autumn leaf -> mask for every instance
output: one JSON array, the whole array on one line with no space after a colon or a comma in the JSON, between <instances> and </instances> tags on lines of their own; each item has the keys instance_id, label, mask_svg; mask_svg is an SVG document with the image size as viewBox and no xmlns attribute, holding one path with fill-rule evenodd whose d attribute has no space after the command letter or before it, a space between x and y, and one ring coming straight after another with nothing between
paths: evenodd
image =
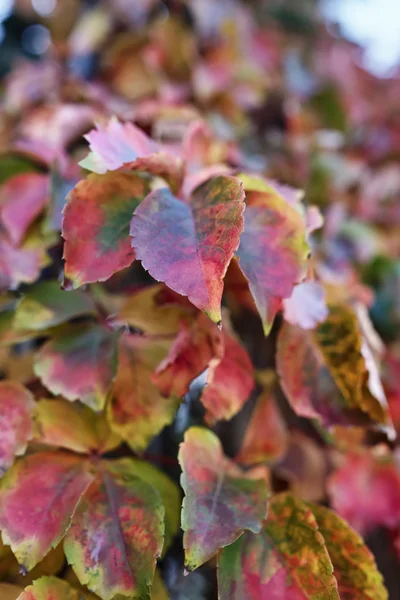
<instances>
[{"instance_id":1,"label":"autumn leaf","mask_svg":"<svg viewBox=\"0 0 400 600\"><path fill-rule=\"evenodd\" d=\"M14 460L15 456L23 455L26 449L27 445L33 434L33 414L35 407L33 396L24 386L17 382L9 380L7 381L0 381L0 475L10 467Z\"/></svg>"},{"instance_id":2,"label":"autumn leaf","mask_svg":"<svg viewBox=\"0 0 400 600\"><path fill-rule=\"evenodd\" d=\"M375 422L390 427L386 403L376 366L371 372L371 355L366 353L368 349L355 313L350 308L343 305L331 305L328 318L311 332L285 323L279 334L277 353L277 368L283 389L294 410L301 416L320 419L327 426L334 424L359 424L364 425Z\"/></svg>"},{"instance_id":3,"label":"autumn leaf","mask_svg":"<svg viewBox=\"0 0 400 600\"><path fill-rule=\"evenodd\" d=\"M299 499L289 493L275 495L271 500L269 513L261 531L258 535L247 532L233 544L223 549L219 559L218 579L219 587L219 596L221 600L262 600L272 598L283 600L339 600L339 595L331 561L323 537L319 531L317 522L310 508Z\"/></svg>"},{"instance_id":4,"label":"autumn leaf","mask_svg":"<svg viewBox=\"0 0 400 600\"><path fill-rule=\"evenodd\" d=\"M185 493L182 509L182 528L184 532L185 564L189 570L194 570L215 555L219 549L232 543L247 529L256 533L260 531L267 509L268 491L264 480L255 480L245 473L234 463L224 456L220 442L216 436L209 430L197 427L193 427L186 431L178 456L182 469L181 484Z\"/></svg>"},{"instance_id":5,"label":"autumn leaf","mask_svg":"<svg viewBox=\"0 0 400 600\"><path fill-rule=\"evenodd\" d=\"M59 394L72 401L79 400L94 410L103 410L117 367L117 350L120 333L112 331L101 326L88 325L86 326L78 325L56 335L42 347L36 355L34 369L36 374L47 388L55 395Z\"/></svg>"},{"instance_id":6,"label":"autumn leaf","mask_svg":"<svg viewBox=\"0 0 400 600\"><path fill-rule=\"evenodd\" d=\"M258 397L245 433L244 439L239 453L235 459L240 463L246 465L275 461L282 457L286 451L289 438L285 423L277 405L274 393L270 390L264 390Z\"/></svg>"},{"instance_id":7,"label":"autumn leaf","mask_svg":"<svg viewBox=\"0 0 400 600\"><path fill-rule=\"evenodd\" d=\"M118 366L117 374L112 388L111 399L107 406L107 415L111 429L129 444L133 450L138 451L144 450L148 445L151 439L172 421L176 412L179 400L173 397L167 399L162 397L155 384L151 382L152 373L156 367L167 354L169 343L164 340L153 341L142 336L124 334L119 341Z\"/></svg>"},{"instance_id":8,"label":"autumn leaf","mask_svg":"<svg viewBox=\"0 0 400 600\"><path fill-rule=\"evenodd\" d=\"M84 462L79 458L69 454L48 452L30 455L18 460L0 481L0 526L3 542L10 545L19 563L29 571L46 555L49 550L60 542L69 526L79 500L93 479Z\"/></svg>"},{"instance_id":9,"label":"autumn leaf","mask_svg":"<svg viewBox=\"0 0 400 600\"><path fill-rule=\"evenodd\" d=\"M361 534L366 534L378 526L393 528L400 523L400 475L396 465L390 456L374 456L373 451L366 451L359 454L351 453L345 456L341 464L330 476L328 480L328 492L332 507ZM373 495L370 490L374 490Z\"/></svg>"},{"instance_id":10,"label":"autumn leaf","mask_svg":"<svg viewBox=\"0 0 400 600\"><path fill-rule=\"evenodd\" d=\"M18 245L21 243L29 227L34 220L43 210L49 201L50 197L50 183L47 175L36 173L23 173L9 178L0 189L0 221L8 233L12 242Z\"/></svg>"},{"instance_id":11,"label":"autumn leaf","mask_svg":"<svg viewBox=\"0 0 400 600\"><path fill-rule=\"evenodd\" d=\"M153 374L152 379L162 395L166 397L173 395L177 397L183 397L189 390L190 383L207 369L213 363L218 364L223 354L223 337L217 326L205 315L200 313L197 319L189 326L183 322L180 330L166 357L157 367Z\"/></svg>"},{"instance_id":12,"label":"autumn leaf","mask_svg":"<svg viewBox=\"0 0 400 600\"><path fill-rule=\"evenodd\" d=\"M39 331L64 323L78 316L94 314L95 310L93 300L87 295L79 291L72 291L67 293L61 289L59 283L55 281L44 281L31 286L26 292L16 309L13 327L18 330Z\"/></svg>"},{"instance_id":13,"label":"autumn leaf","mask_svg":"<svg viewBox=\"0 0 400 600\"><path fill-rule=\"evenodd\" d=\"M382 576L378 570L373 555L361 538L343 519L334 512L322 506L310 504L311 509L316 520L320 531L325 541L334 569L334 574L338 584L338 588L341 600L388 600L388 593L384 585Z\"/></svg>"},{"instance_id":14,"label":"autumn leaf","mask_svg":"<svg viewBox=\"0 0 400 600\"><path fill-rule=\"evenodd\" d=\"M285 320L293 325L297 325L304 329L312 329L317 325L325 320L328 316L329 312L325 302L324 290L321 284L315 281L309 280L295 286L290 297L283 301L283 313Z\"/></svg>"},{"instance_id":15,"label":"autumn leaf","mask_svg":"<svg viewBox=\"0 0 400 600\"><path fill-rule=\"evenodd\" d=\"M245 226L237 253L240 267L249 282L250 289L261 317L266 335L270 332L275 315L281 308L282 300L291 296L294 286L305 277L309 249L306 238L306 226L301 214L281 194L279 189L260 178L247 176L238 176L243 179L246 195Z\"/></svg>"},{"instance_id":16,"label":"autumn leaf","mask_svg":"<svg viewBox=\"0 0 400 600\"><path fill-rule=\"evenodd\" d=\"M95 413L87 407L79 403L72 404L64 400L58 399L44 399L37 402L35 413L35 440L50 446L63 448L77 453L88 454L95 452L104 453L113 449L120 444L120 440L116 434L112 433L105 418L104 414Z\"/></svg>"},{"instance_id":17,"label":"autumn leaf","mask_svg":"<svg viewBox=\"0 0 400 600\"><path fill-rule=\"evenodd\" d=\"M90 175L73 189L68 196L63 219L62 234L64 241L65 276L72 281L72 286L76 288L86 283L106 280L114 273L128 266L136 259L129 240L129 225L135 209L148 192L148 182L137 174L125 173L107 173L103 175Z\"/></svg>"},{"instance_id":18,"label":"autumn leaf","mask_svg":"<svg viewBox=\"0 0 400 600\"><path fill-rule=\"evenodd\" d=\"M229 420L240 410L248 399L254 385L254 369L247 351L234 337L225 331L223 338L224 353L221 360L214 368L210 369L207 383L199 399L206 409L205 419L208 424L212 424L221 419Z\"/></svg>"},{"instance_id":19,"label":"autumn leaf","mask_svg":"<svg viewBox=\"0 0 400 600\"><path fill-rule=\"evenodd\" d=\"M213 321L217 322L221 320L220 306L223 288L223 279L230 261L239 244L240 235L243 229L244 192L240 183L235 177L220 176L210 180L197 189L188 202L178 199L166 188L157 189L150 193L135 211L131 224L132 245L143 266L156 280L164 282L175 291L186 296L199 310L204 310Z\"/></svg>"},{"instance_id":20,"label":"autumn leaf","mask_svg":"<svg viewBox=\"0 0 400 600\"><path fill-rule=\"evenodd\" d=\"M160 556L163 544L164 526L164 509L158 493L148 484L134 476L131 469L121 469L121 464L108 462L103 464L95 480L83 496L75 513L73 522L66 535L64 546L67 559L72 566L80 582L97 594L104 600L110 600L119 594L124 597L147 597L152 582L157 558Z\"/></svg>"},{"instance_id":21,"label":"autumn leaf","mask_svg":"<svg viewBox=\"0 0 400 600\"><path fill-rule=\"evenodd\" d=\"M23 591L17 598L17 600L81 600L78 591L72 588L68 583L55 577L49 576L47 577L42 577L36 580Z\"/></svg>"}]
</instances>

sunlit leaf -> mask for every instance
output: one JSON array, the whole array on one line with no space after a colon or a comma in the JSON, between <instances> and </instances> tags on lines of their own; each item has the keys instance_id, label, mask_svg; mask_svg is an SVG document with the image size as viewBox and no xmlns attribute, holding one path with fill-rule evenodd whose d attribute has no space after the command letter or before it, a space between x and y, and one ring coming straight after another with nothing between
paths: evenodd
<instances>
[{"instance_id":1,"label":"sunlit leaf","mask_svg":"<svg viewBox=\"0 0 400 600\"><path fill-rule=\"evenodd\" d=\"M261 530L262 522L266 515L268 491L264 480L255 480L245 473L234 463L224 456L219 439L210 430L193 427L186 431L179 453L179 459L182 469L181 484L185 493L182 510L182 527L184 531L185 565L190 570L195 569L215 555L219 549L232 543L247 529L257 533Z\"/></svg>"},{"instance_id":2,"label":"sunlit leaf","mask_svg":"<svg viewBox=\"0 0 400 600\"><path fill-rule=\"evenodd\" d=\"M239 244L239 240L243 227L244 194L242 186L236 178L221 176L209 181L195 191L188 203L173 196L166 187L151 192L136 210L131 225L132 244L138 258L154 278L165 283L175 291L188 297L193 304L208 314L213 321L217 322L221 320L220 306L223 287L223 278L233 254Z\"/></svg>"},{"instance_id":3,"label":"sunlit leaf","mask_svg":"<svg viewBox=\"0 0 400 600\"><path fill-rule=\"evenodd\" d=\"M132 469L123 469L121 464L103 463L95 480L83 496L74 515L73 523L67 533L64 543L65 553L81 583L97 594L104 600L110 600L119 594L124 597L147 597L152 582L156 560L162 550L164 530L164 510L158 493L149 485L132 474Z\"/></svg>"},{"instance_id":4,"label":"sunlit leaf","mask_svg":"<svg viewBox=\"0 0 400 600\"><path fill-rule=\"evenodd\" d=\"M68 196L64 212L62 235L64 239L65 276L72 281L73 287L77 288L85 283L106 280L114 273L128 266L133 262L135 255L130 243L129 226L135 209L148 191L148 185L143 177L130 173L109 173L102 175L90 175L73 189Z\"/></svg>"},{"instance_id":5,"label":"sunlit leaf","mask_svg":"<svg viewBox=\"0 0 400 600\"><path fill-rule=\"evenodd\" d=\"M0 481L0 526L3 542L10 545L20 564L28 570L32 569L63 537L71 522L72 517L80 498L93 479L82 460L69 454L55 453L38 453L19 459Z\"/></svg>"},{"instance_id":6,"label":"sunlit leaf","mask_svg":"<svg viewBox=\"0 0 400 600\"><path fill-rule=\"evenodd\" d=\"M0 382L0 475L12 465L15 456L21 455L25 452L28 441L31 439L33 432L32 421L35 404L32 394L23 386L17 382L8 380Z\"/></svg>"},{"instance_id":7,"label":"sunlit leaf","mask_svg":"<svg viewBox=\"0 0 400 600\"><path fill-rule=\"evenodd\" d=\"M35 365L35 372L45 386L55 395L59 394L72 401L80 399L84 403L94 410L103 410L109 390L117 369L117 353L118 341L120 334L100 326L86 326L78 325L55 336L43 346L36 356Z\"/></svg>"},{"instance_id":8,"label":"sunlit leaf","mask_svg":"<svg viewBox=\"0 0 400 600\"><path fill-rule=\"evenodd\" d=\"M244 182L246 197L245 226L237 253L240 267L249 282L250 288L263 323L265 333L269 334L275 315L281 307L282 300L291 296L294 286L304 278L309 250L306 238L306 230L304 221L301 215L281 194L279 189L261 179L245 177Z\"/></svg>"},{"instance_id":9,"label":"sunlit leaf","mask_svg":"<svg viewBox=\"0 0 400 600\"><path fill-rule=\"evenodd\" d=\"M29 586L18 596L17 600L79 600L79 595L78 591L73 589L68 583L55 577L43 577L33 582L33 584Z\"/></svg>"},{"instance_id":10,"label":"sunlit leaf","mask_svg":"<svg viewBox=\"0 0 400 600\"><path fill-rule=\"evenodd\" d=\"M279 600L339 600L339 595L331 561L323 537L319 531L317 522L310 508L301 501L290 494L281 494L272 498L268 516L258 536L247 532L234 543L223 550L220 557L218 577L219 585L219 596L221 600L265 600L275 598Z\"/></svg>"}]
</instances>

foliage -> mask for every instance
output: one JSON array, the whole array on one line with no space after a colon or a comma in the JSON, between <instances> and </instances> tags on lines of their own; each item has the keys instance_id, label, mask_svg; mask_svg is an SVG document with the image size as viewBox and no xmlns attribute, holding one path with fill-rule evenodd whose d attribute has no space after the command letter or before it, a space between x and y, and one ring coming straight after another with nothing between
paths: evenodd
<instances>
[{"instance_id":1,"label":"foliage","mask_svg":"<svg viewBox=\"0 0 400 600\"><path fill-rule=\"evenodd\" d=\"M398 97L399 79L376 79L360 67L357 48L296 9L272 10L267 3L158 1L83 3L58 0L54 14L42 18L52 34L51 51L38 63L18 62L3 82L0 111L0 366L0 598L24 600L118 600L215 597L215 572L220 600L308 599L385 600L389 596L365 538L380 526L391 534L384 551L400 552L400 475L395 435L400 426L398 273L400 198Z\"/></svg>"}]
</instances>

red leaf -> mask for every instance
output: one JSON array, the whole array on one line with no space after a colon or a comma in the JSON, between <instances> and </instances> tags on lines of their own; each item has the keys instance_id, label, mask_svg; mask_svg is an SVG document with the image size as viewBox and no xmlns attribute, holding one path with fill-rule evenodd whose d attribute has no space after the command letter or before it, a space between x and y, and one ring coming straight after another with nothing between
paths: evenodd
<instances>
[{"instance_id":1,"label":"red leaf","mask_svg":"<svg viewBox=\"0 0 400 600\"><path fill-rule=\"evenodd\" d=\"M268 491L264 480L254 480L251 475L246 474L234 463L224 456L220 442L213 432L203 428L193 427L185 432L184 442L181 444L178 458L182 468L181 484L185 493L182 509L182 527L184 531L185 564L189 570L195 569L215 555L219 549L232 543L247 529L256 533L260 531L267 509Z\"/></svg>"},{"instance_id":2,"label":"red leaf","mask_svg":"<svg viewBox=\"0 0 400 600\"><path fill-rule=\"evenodd\" d=\"M225 332L223 337L224 343L224 353L222 359L216 367L210 370L208 377L208 382L203 391L200 399L206 410L205 420L210 424L222 419L229 420L240 410L248 399L251 392L254 386L254 369L249 356L247 352L241 344L233 337Z\"/></svg>"},{"instance_id":3,"label":"red leaf","mask_svg":"<svg viewBox=\"0 0 400 600\"><path fill-rule=\"evenodd\" d=\"M0 526L3 542L10 545L19 563L29 570L33 568L48 552L60 542L71 523L72 516L81 497L93 479L91 474L87 471L85 462L78 458L69 454L57 453L37 453L18 460L0 481Z\"/></svg>"},{"instance_id":4,"label":"red leaf","mask_svg":"<svg viewBox=\"0 0 400 600\"><path fill-rule=\"evenodd\" d=\"M296 283L300 282L305 276L309 249L306 239L306 228L302 215L281 196L279 191L262 179L245 177L244 182L246 194L245 228L237 252L240 267L249 282L250 288L262 320L266 335L270 331L275 315L281 307L282 300L290 296Z\"/></svg>"},{"instance_id":5,"label":"red leaf","mask_svg":"<svg viewBox=\"0 0 400 600\"><path fill-rule=\"evenodd\" d=\"M10 178L6 182L0 189L0 219L4 227L7 231L13 243L17 245L21 243L30 225L34 220L42 211L50 199L49 180L47 175L32 173L23 173Z\"/></svg>"},{"instance_id":6,"label":"red leaf","mask_svg":"<svg viewBox=\"0 0 400 600\"><path fill-rule=\"evenodd\" d=\"M12 465L15 456L21 455L26 451L27 443L31 438L33 433L32 420L35 405L33 397L31 393L19 383L12 381L0 381L0 475Z\"/></svg>"},{"instance_id":7,"label":"red leaf","mask_svg":"<svg viewBox=\"0 0 400 600\"><path fill-rule=\"evenodd\" d=\"M213 362L217 364L220 360L223 352L223 339L221 333L213 322L204 315L200 314L196 321L190 326L183 323L179 332L167 356L158 366L152 376L152 380L164 396L168 397L172 395L182 397L188 392L190 383L210 366Z\"/></svg>"},{"instance_id":8,"label":"red leaf","mask_svg":"<svg viewBox=\"0 0 400 600\"><path fill-rule=\"evenodd\" d=\"M238 180L232 177L221 176L209 181L195 191L189 203L179 200L167 189L158 189L149 194L136 210L131 223L132 244L138 258L142 260L143 265L155 279L163 281L176 292L189 297L190 301L201 310L205 311L213 321L217 322L221 320L220 306L223 287L223 279L230 261L239 243L239 238L243 228L244 192Z\"/></svg>"},{"instance_id":9,"label":"red leaf","mask_svg":"<svg viewBox=\"0 0 400 600\"><path fill-rule=\"evenodd\" d=\"M157 558L160 556L163 544L164 526L164 510L159 495L152 486L135 477L134 468L130 469L119 464L104 463L96 479L83 496L75 513L73 521L64 541L64 548L68 561L72 566L80 582L99 595L104 600L110 600L120 594L124 597L147 597L152 582Z\"/></svg>"},{"instance_id":10,"label":"red leaf","mask_svg":"<svg viewBox=\"0 0 400 600\"><path fill-rule=\"evenodd\" d=\"M140 176L130 173L108 173L104 175L90 175L73 189L68 196L64 212L62 232L64 240L65 276L72 280L73 287L78 287L86 283L107 280L113 273L129 266L135 258L129 239L129 224L135 209L148 191L147 183Z\"/></svg>"}]
</instances>

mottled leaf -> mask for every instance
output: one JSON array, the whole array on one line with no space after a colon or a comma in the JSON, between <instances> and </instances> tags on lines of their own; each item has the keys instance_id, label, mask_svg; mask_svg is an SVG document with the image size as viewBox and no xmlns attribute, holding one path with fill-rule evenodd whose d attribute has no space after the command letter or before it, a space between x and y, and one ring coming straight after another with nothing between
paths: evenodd
<instances>
[{"instance_id":1,"label":"mottled leaf","mask_svg":"<svg viewBox=\"0 0 400 600\"><path fill-rule=\"evenodd\" d=\"M384 585L382 576L378 570L373 555L361 538L347 523L331 510L320 505L309 505L315 517L320 531L325 541L334 569L334 574L338 584L338 588L341 600L388 600L388 593Z\"/></svg>"},{"instance_id":2,"label":"mottled leaf","mask_svg":"<svg viewBox=\"0 0 400 600\"><path fill-rule=\"evenodd\" d=\"M109 390L117 369L117 349L120 333L112 331L104 327L91 325L85 326L77 325L64 332L56 335L42 347L36 355L34 370L36 374L47 388L55 395L59 394L72 401L79 399L85 404L94 410L103 410Z\"/></svg>"},{"instance_id":3,"label":"mottled leaf","mask_svg":"<svg viewBox=\"0 0 400 600\"><path fill-rule=\"evenodd\" d=\"M362 334L356 315L351 308L341 305L330 306L329 317L311 332L285 323L279 334L277 353L277 368L285 394L296 412L302 416L321 419L324 425L340 424L367 424L375 421L384 425L389 423L386 402L380 383L378 372L374 372L374 386L370 385L371 356L366 354L368 348Z\"/></svg>"},{"instance_id":4,"label":"mottled leaf","mask_svg":"<svg viewBox=\"0 0 400 600\"><path fill-rule=\"evenodd\" d=\"M375 457L371 451L358 454L353 453L346 455L340 467L335 470L328 479L328 492L332 506L353 527L362 534L366 534L378 526L395 527L400 521L400 475L396 465L389 456Z\"/></svg>"},{"instance_id":5,"label":"mottled leaf","mask_svg":"<svg viewBox=\"0 0 400 600\"><path fill-rule=\"evenodd\" d=\"M25 452L28 441L31 439L33 432L32 422L35 405L32 394L23 386L17 382L8 380L0 382L0 475L10 467L14 460L15 456L21 455Z\"/></svg>"},{"instance_id":6,"label":"mottled leaf","mask_svg":"<svg viewBox=\"0 0 400 600\"><path fill-rule=\"evenodd\" d=\"M285 423L276 404L275 396L270 390L264 390L257 399L251 418L248 424L242 445L239 453L236 458L237 461L246 465L250 465L278 460L285 453L288 441L288 434Z\"/></svg>"},{"instance_id":7,"label":"mottled leaf","mask_svg":"<svg viewBox=\"0 0 400 600\"><path fill-rule=\"evenodd\" d=\"M246 197L245 226L237 254L240 267L249 282L250 288L263 323L265 334L269 333L275 316L282 304L282 300L291 296L295 284L300 282L305 277L309 249L306 238L306 226L301 214L281 194L279 189L259 178L244 177Z\"/></svg>"},{"instance_id":8,"label":"mottled leaf","mask_svg":"<svg viewBox=\"0 0 400 600\"><path fill-rule=\"evenodd\" d=\"M152 372L165 356L168 350L168 345L164 340L153 341L142 336L125 334L121 338L119 346L118 363L118 369L115 381L112 388L112 396L107 408L107 414L111 428L135 450L144 450L148 445L151 439L173 420L179 401L174 398L167 399L161 396L157 388L151 381Z\"/></svg>"},{"instance_id":9,"label":"mottled leaf","mask_svg":"<svg viewBox=\"0 0 400 600\"><path fill-rule=\"evenodd\" d=\"M194 305L208 314L213 321L217 322L221 320L220 306L223 287L223 279L230 261L239 244L240 235L243 229L244 192L240 182L234 177L221 176L210 180L195 191L188 203L173 196L166 187L151 192L136 210L131 225L132 244L138 258L154 278L165 283L178 293L187 296Z\"/></svg>"},{"instance_id":10,"label":"mottled leaf","mask_svg":"<svg viewBox=\"0 0 400 600\"><path fill-rule=\"evenodd\" d=\"M167 397L173 395L181 398L187 393L191 382L213 364L217 365L223 354L223 337L216 324L211 321L206 315L200 313L197 319L189 326L184 322L166 358L159 364L152 377L152 381L156 384L160 392Z\"/></svg>"},{"instance_id":11,"label":"mottled leaf","mask_svg":"<svg viewBox=\"0 0 400 600\"><path fill-rule=\"evenodd\" d=\"M33 582L33 584L29 586L18 596L17 600L80 600L78 591L73 589L68 583L55 577L43 577Z\"/></svg>"},{"instance_id":12,"label":"mottled leaf","mask_svg":"<svg viewBox=\"0 0 400 600\"><path fill-rule=\"evenodd\" d=\"M248 399L254 385L254 369L247 351L234 337L225 332L223 337L224 347L223 357L214 369L210 369L207 384L203 390L200 399L206 410L205 420L210 424L222 419L229 420L240 410Z\"/></svg>"},{"instance_id":13,"label":"mottled leaf","mask_svg":"<svg viewBox=\"0 0 400 600\"><path fill-rule=\"evenodd\" d=\"M39 331L58 325L78 316L94 313L94 305L92 299L87 295L81 292L77 291L66 292L61 289L59 283L54 281L45 281L32 286L24 295L16 310L14 325L15 329Z\"/></svg>"},{"instance_id":14,"label":"mottled leaf","mask_svg":"<svg viewBox=\"0 0 400 600\"><path fill-rule=\"evenodd\" d=\"M103 414L97 414L85 406L79 403L72 404L64 400L58 399L51 400L43 399L36 405L35 418L35 440L48 445L62 448L79 453L107 452L119 445L120 440L116 434L112 433Z\"/></svg>"},{"instance_id":15,"label":"mottled leaf","mask_svg":"<svg viewBox=\"0 0 400 600\"><path fill-rule=\"evenodd\" d=\"M257 533L261 530L262 522L266 515L268 491L264 480L255 480L245 473L234 463L224 456L219 439L210 430L193 427L186 431L179 453L179 459L182 469L181 484L185 493L182 509L182 528L184 532L185 564L189 570L195 569L215 555L219 549L232 543L247 529Z\"/></svg>"},{"instance_id":16,"label":"mottled leaf","mask_svg":"<svg viewBox=\"0 0 400 600\"><path fill-rule=\"evenodd\" d=\"M79 458L69 454L59 453L38 453L19 459L0 481L0 526L3 542L10 545L20 564L28 570L32 569L63 537L70 524L72 517L81 497L93 479L84 462Z\"/></svg>"},{"instance_id":17,"label":"mottled leaf","mask_svg":"<svg viewBox=\"0 0 400 600\"><path fill-rule=\"evenodd\" d=\"M107 462L100 468L98 476L83 496L75 513L73 523L67 533L64 543L65 553L81 583L97 594L104 600L110 600L119 594L123 597L144 598L148 596L154 573L156 560L160 555L163 546L164 524L164 509L158 493L148 484L134 476L130 468L123 468L122 464Z\"/></svg>"},{"instance_id":18,"label":"mottled leaf","mask_svg":"<svg viewBox=\"0 0 400 600\"><path fill-rule=\"evenodd\" d=\"M8 233L13 243L20 244L24 237L30 225L33 221L43 210L50 198L49 179L47 175L32 173L26 173L17 175L8 179L4 185L0 188L0 221Z\"/></svg>"},{"instance_id":19,"label":"mottled leaf","mask_svg":"<svg viewBox=\"0 0 400 600\"><path fill-rule=\"evenodd\" d=\"M247 532L233 544L222 551L219 561L218 579L220 600L312 600L339 600L337 586L328 552L314 516L309 507L304 503L290 494L279 494L271 500L269 513L260 534L256 535Z\"/></svg>"},{"instance_id":20,"label":"mottled leaf","mask_svg":"<svg viewBox=\"0 0 400 600\"><path fill-rule=\"evenodd\" d=\"M73 189L68 196L63 219L62 234L64 241L65 276L72 281L72 286L76 288L88 282L105 281L114 273L130 265L136 258L129 239L129 225L134 211L148 191L148 185L143 177L130 173L108 173L103 175L90 175Z\"/></svg>"}]
</instances>

